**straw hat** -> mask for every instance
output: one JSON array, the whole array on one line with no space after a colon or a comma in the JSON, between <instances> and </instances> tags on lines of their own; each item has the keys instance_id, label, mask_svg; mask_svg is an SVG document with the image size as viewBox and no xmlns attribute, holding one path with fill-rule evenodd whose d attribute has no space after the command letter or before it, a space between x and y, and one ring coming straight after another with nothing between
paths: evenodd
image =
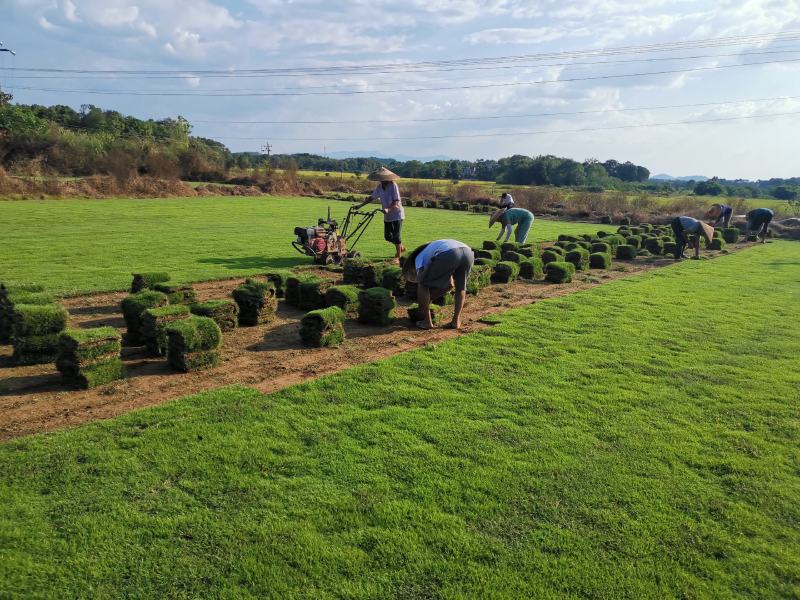
<instances>
[{"instance_id":1,"label":"straw hat","mask_svg":"<svg viewBox=\"0 0 800 600\"><path fill-rule=\"evenodd\" d=\"M505 210L503 209L498 209L491 214L489 221L489 227L490 229L493 225L493 224L497 222L505 212Z\"/></svg>"},{"instance_id":2,"label":"straw hat","mask_svg":"<svg viewBox=\"0 0 800 600\"><path fill-rule=\"evenodd\" d=\"M430 243L426 243L413 250L407 257L403 265L402 272L403 278L407 281L414 283L416 283L416 258Z\"/></svg>"},{"instance_id":3,"label":"straw hat","mask_svg":"<svg viewBox=\"0 0 800 600\"><path fill-rule=\"evenodd\" d=\"M699 233L706 239L707 243L710 244L713 238L714 228L711 226L703 222L700 222L701 230Z\"/></svg>"},{"instance_id":4,"label":"straw hat","mask_svg":"<svg viewBox=\"0 0 800 600\"><path fill-rule=\"evenodd\" d=\"M368 177L369 180L382 182L385 181L395 181L401 178L400 177L385 167L381 166L380 168L372 172Z\"/></svg>"},{"instance_id":5,"label":"straw hat","mask_svg":"<svg viewBox=\"0 0 800 600\"><path fill-rule=\"evenodd\" d=\"M705 214L705 218L718 218L722 213L722 208L720 204L716 203L715 202Z\"/></svg>"}]
</instances>

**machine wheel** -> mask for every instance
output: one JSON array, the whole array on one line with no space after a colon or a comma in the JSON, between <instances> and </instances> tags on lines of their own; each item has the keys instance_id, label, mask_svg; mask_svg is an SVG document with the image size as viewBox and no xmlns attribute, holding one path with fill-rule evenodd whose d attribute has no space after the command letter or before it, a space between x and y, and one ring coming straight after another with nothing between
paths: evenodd
<instances>
[{"instance_id":1,"label":"machine wheel","mask_svg":"<svg viewBox=\"0 0 800 600\"><path fill-rule=\"evenodd\" d=\"M361 258L362 254L358 251L352 251L347 254L346 258L350 258L357 259Z\"/></svg>"}]
</instances>

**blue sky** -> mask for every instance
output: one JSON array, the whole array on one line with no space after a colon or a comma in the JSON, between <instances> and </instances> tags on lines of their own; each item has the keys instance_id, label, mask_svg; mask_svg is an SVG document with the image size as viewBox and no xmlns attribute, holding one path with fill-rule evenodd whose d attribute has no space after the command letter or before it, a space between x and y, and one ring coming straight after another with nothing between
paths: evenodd
<instances>
[{"instance_id":1,"label":"blue sky","mask_svg":"<svg viewBox=\"0 0 800 600\"><path fill-rule=\"evenodd\" d=\"M764 178L800 175L795 149L800 135L800 114L660 127L636 127L654 123L747 117L800 111L800 38L669 52L628 54L620 58L640 61L599 65L573 64L621 59L608 56L581 60L518 61L506 69L286 77L206 77L196 71L387 64L589 50L800 30L800 0L691 1L681 0L580 0L576 1L432 0L344 2L329 0L0 0L0 40L19 53L15 59L3 53L0 67L179 71L180 80L82 75L59 79L34 79L34 72L0 71L0 85L11 88L18 102L79 105L90 103L143 117L184 116L194 123L194 133L221 140L234 150L259 150L263 140L270 140L276 152L375 150L384 155L445 155L466 159L503 157L516 153L635 161L657 173L718 175L723 177ZM583 111L618 111L597 113L476 120L391 123L341 123L348 121L476 117ZM198 95L223 90L261 92L366 91L356 95L206 97ZM566 81L570 79L666 70L726 66L752 62L770 62L763 65L622 78ZM419 92L379 93L375 90L467 86L483 87ZM735 104L627 111L617 109L724 102ZM117 91L116 95L47 91L26 88ZM457 135L485 137L391 140L379 138ZM128 95L128 91L183 93L180 97ZM533 131L543 133L495 137L486 134ZM332 124L289 124L309 120L339 121ZM276 120L277 124L233 123L229 122ZM556 83L494 86L543 80ZM325 138L329 141L302 141L298 138ZM564 131L617 127L596 131Z\"/></svg>"}]
</instances>

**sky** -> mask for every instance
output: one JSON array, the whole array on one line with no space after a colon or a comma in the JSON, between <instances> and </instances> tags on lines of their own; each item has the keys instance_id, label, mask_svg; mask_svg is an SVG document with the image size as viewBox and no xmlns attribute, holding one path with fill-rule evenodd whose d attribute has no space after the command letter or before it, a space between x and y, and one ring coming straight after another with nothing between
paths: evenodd
<instances>
[{"instance_id":1,"label":"sky","mask_svg":"<svg viewBox=\"0 0 800 600\"><path fill-rule=\"evenodd\" d=\"M800 0L689 1L685 0L407 0L403 2L318 0L0 0L0 41L18 54L0 53L0 86L11 90L19 103L95 105L143 118L186 117L193 125L193 133L221 141L234 151L259 151L268 140L274 153L372 151L384 156L444 156L467 159L549 154L577 159L629 160L659 173L762 179L800 175L796 144L800 136ZM79 69L87 73L54 73L24 69ZM663 44L693 43L697 46L666 51ZM281 74L254 72L266 69L295 69ZM370 72L363 65L389 65ZM148 77L122 72L148 70ZM699 40L737 38L710 44ZM639 47L663 45L655 51Z\"/></svg>"}]
</instances>

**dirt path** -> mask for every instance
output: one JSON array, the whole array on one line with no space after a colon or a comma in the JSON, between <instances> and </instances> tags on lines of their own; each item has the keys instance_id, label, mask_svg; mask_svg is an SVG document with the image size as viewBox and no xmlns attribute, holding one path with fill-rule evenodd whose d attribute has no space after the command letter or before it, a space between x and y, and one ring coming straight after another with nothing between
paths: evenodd
<instances>
[{"instance_id":1,"label":"dirt path","mask_svg":"<svg viewBox=\"0 0 800 600\"><path fill-rule=\"evenodd\" d=\"M76 391L65 388L53 364L19 367L10 364L11 347L0 347L0 441L29 434L75 426L98 419L108 419L129 411L166 402L184 396L230 384L243 384L267 392L444 340L485 327L479 320L485 316L553 297L567 294L671 264L671 259L652 258L630 262L617 261L611 270L580 273L573 283L557 285L522 280L509 285L494 285L467 299L462 332L442 329L426 332L418 330L405 318L409 299L399 298L398 319L393 326L384 328L361 325L352 321L346 322L347 341L338 349L317 349L301 346L297 324L304 313L280 302L277 319L269 325L239 328L224 335L223 364L211 370L196 373L182 374L171 371L164 359L149 357L143 348L123 348L123 359L127 367L128 379L92 390ZM94 327L107 324L124 330L124 321L119 311L119 304L126 294L119 292L69 298L61 302L70 312L70 325L74 327ZM243 279L232 279L194 285L200 301L229 297L231 292Z\"/></svg>"}]
</instances>

